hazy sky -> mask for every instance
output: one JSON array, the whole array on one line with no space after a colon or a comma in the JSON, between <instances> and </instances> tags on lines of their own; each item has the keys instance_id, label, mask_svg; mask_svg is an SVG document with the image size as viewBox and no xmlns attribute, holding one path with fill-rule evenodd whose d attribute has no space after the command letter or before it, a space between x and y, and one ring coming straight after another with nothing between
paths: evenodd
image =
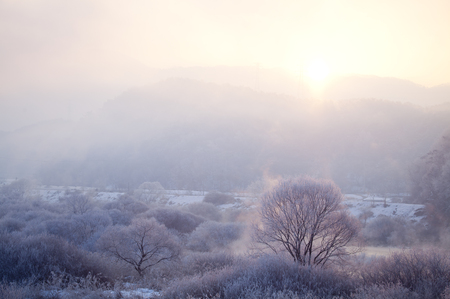
<instances>
[{"instance_id":1,"label":"hazy sky","mask_svg":"<svg viewBox=\"0 0 450 299\"><path fill-rule=\"evenodd\" d=\"M363 74L403 78L427 86L450 83L450 0L378 0L374 1L354 0L286 0L282 1L246 0L129 0L125 1L107 0L0 0L0 91L6 92L31 86L47 88L63 88L68 85L97 83L127 80L126 74L152 67L162 68L180 66L215 66L219 65L242 66L281 67L296 71L316 59L325 60L332 74Z\"/></svg>"}]
</instances>

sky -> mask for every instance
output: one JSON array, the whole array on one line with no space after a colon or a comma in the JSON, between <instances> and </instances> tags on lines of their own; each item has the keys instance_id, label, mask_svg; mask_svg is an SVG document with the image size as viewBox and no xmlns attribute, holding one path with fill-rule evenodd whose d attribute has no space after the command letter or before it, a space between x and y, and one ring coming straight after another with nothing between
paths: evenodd
<instances>
[{"instance_id":1,"label":"sky","mask_svg":"<svg viewBox=\"0 0 450 299\"><path fill-rule=\"evenodd\" d=\"M123 70L144 67L157 68L224 65L237 66L259 65L266 68L280 67L296 72L315 60L325 60L332 74L361 74L403 78L427 86L450 83L450 0L413 1L409 0L325 0L309 1L289 0L275 1L253 0L166 0L162 1L142 0L119 1L115 0L84 0L70 1L48 0L0 0L0 59L3 88L14 88L30 81L45 86L67 84L66 80L119 80Z\"/></svg>"},{"instance_id":2,"label":"sky","mask_svg":"<svg viewBox=\"0 0 450 299\"><path fill-rule=\"evenodd\" d=\"M13 101L16 94L32 95L37 90L52 91L58 98L58 92L68 92L83 89L84 94L89 94L89 90L110 89L113 85L119 89L145 82L150 68L234 66L257 66L263 68L282 68L299 75L314 72L319 79L324 75L311 69L311 65L319 65L331 75L361 74L410 80L427 87L450 83L450 1L446 0L307 0L163 0L83 0L71 1L49 0L0 0L0 101Z\"/></svg>"}]
</instances>

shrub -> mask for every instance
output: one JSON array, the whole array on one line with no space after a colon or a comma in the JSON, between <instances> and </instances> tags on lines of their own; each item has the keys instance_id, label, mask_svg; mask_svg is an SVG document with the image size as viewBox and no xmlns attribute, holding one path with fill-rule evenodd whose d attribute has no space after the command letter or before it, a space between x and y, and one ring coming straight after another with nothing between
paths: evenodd
<instances>
[{"instance_id":1,"label":"shrub","mask_svg":"<svg viewBox=\"0 0 450 299\"><path fill-rule=\"evenodd\" d=\"M58 236L76 245L82 246L86 249L93 250L93 246L100 235L108 226L112 225L112 221L109 216L108 212L100 210L91 210L81 215L72 215L68 218L62 216L58 219L52 220L47 222L46 225L48 233Z\"/></svg>"},{"instance_id":2,"label":"shrub","mask_svg":"<svg viewBox=\"0 0 450 299\"><path fill-rule=\"evenodd\" d=\"M218 192L211 192L207 194L206 194L202 202L211 203L215 205L232 204L236 202L236 200L233 196L226 194Z\"/></svg>"},{"instance_id":3,"label":"shrub","mask_svg":"<svg viewBox=\"0 0 450 299\"><path fill-rule=\"evenodd\" d=\"M233 265L237 261L241 261L232 255L224 252L190 252L188 255L183 257L179 260L168 263L160 264L152 268L146 276L147 281L154 288L162 289L167 287L167 285L178 279L178 280L188 276L202 276L207 272L220 270Z\"/></svg>"},{"instance_id":4,"label":"shrub","mask_svg":"<svg viewBox=\"0 0 450 299\"><path fill-rule=\"evenodd\" d=\"M52 272L63 272L76 277L84 277L90 273L96 276L101 276L107 280L109 271L100 257L80 249L64 240L55 236L45 235L34 236L23 238L18 234L10 234L2 233L0 236L0 280L7 282L20 282L30 280L34 282L42 282L48 279Z\"/></svg>"},{"instance_id":5,"label":"shrub","mask_svg":"<svg viewBox=\"0 0 450 299\"><path fill-rule=\"evenodd\" d=\"M222 220L222 215L220 211L216 206L211 203L203 202L200 202L196 203L192 203L185 207L186 210L191 213L205 218L209 220L218 221Z\"/></svg>"},{"instance_id":6,"label":"shrub","mask_svg":"<svg viewBox=\"0 0 450 299\"><path fill-rule=\"evenodd\" d=\"M234 264L237 259L232 255L228 253L224 252L220 252L212 253L208 252L202 253L197 253L193 252L187 256L182 259L182 267L184 275L199 275L201 276L207 272L220 270L230 266Z\"/></svg>"},{"instance_id":7,"label":"shrub","mask_svg":"<svg viewBox=\"0 0 450 299\"><path fill-rule=\"evenodd\" d=\"M115 225L122 225L126 226L130 224L132 220L133 216L130 212L126 211L122 211L117 209L112 209L110 210L109 211L109 215L112 221L112 224Z\"/></svg>"},{"instance_id":8,"label":"shrub","mask_svg":"<svg viewBox=\"0 0 450 299\"><path fill-rule=\"evenodd\" d=\"M419 294L420 298L438 298L450 284L450 259L448 255L435 249L430 249L426 251L420 250L412 250L399 253L395 253L388 257L383 257L375 259L364 267L361 273L362 278L366 284L386 285L397 284Z\"/></svg>"},{"instance_id":9,"label":"shrub","mask_svg":"<svg viewBox=\"0 0 450 299\"><path fill-rule=\"evenodd\" d=\"M210 271L201 276L189 277L172 283L162 294L162 298L282 298L281 295L290 295L286 298L301 298L308 295L312 298L336 298L336 296L349 296L355 289L356 284L348 277L330 270L320 269L313 267L301 267L296 263L272 257L265 257L255 260L243 261L217 271Z\"/></svg>"},{"instance_id":10,"label":"shrub","mask_svg":"<svg viewBox=\"0 0 450 299\"><path fill-rule=\"evenodd\" d=\"M0 283L0 298L5 299L25 299L27 294L26 289L16 284L12 284Z\"/></svg>"},{"instance_id":11,"label":"shrub","mask_svg":"<svg viewBox=\"0 0 450 299\"><path fill-rule=\"evenodd\" d=\"M21 231L26 225L27 224L23 221L18 220L13 218L5 218L0 221L0 229L9 233L16 231Z\"/></svg>"},{"instance_id":12,"label":"shrub","mask_svg":"<svg viewBox=\"0 0 450 299\"><path fill-rule=\"evenodd\" d=\"M364 287L360 288L353 294L351 296L352 299L417 299L421 298L417 293L413 292L406 288L400 285L371 285Z\"/></svg>"},{"instance_id":13,"label":"shrub","mask_svg":"<svg viewBox=\"0 0 450 299\"><path fill-rule=\"evenodd\" d=\"M223 248L227 247L234 241L235 241L241 237L243 230L243 225L236 223L220 223L213 221L208 221L199 225L195 230L190 236L187 245L189 249L197 251L210 251L217 248Z\"/></svg>"},{"instance_id":14,"label":"shrub","mask_svg":"<svg viewBox=\"0 0 450 299\"><path fill-rule=\"evenodd\" d=\"M105 209L111 210L112 209L117 209L125 212L129 212L135 215L146 212L149 208L145 203L135 200L135 198L129 195L125 194L124 194L117 200L106 204L102 207Z\"/></svg>"},{"instance_id":15,"label":"shrub","mask_svg":"<svg viewBox=\"0 0 450 299\"><path fill-rule=\"evenodd\" d=\"M362 231L362 235L365 240L367 244L386 246L392 246L411 245L416 238L416 231L412 224L407 222L404 218L396 217L379 216L373 220L368 223Z\"/></svg>"},{"instance_id":16,"label":"shrub","mask_svg":"<svg viewBox=\"0 0 450 299\"><path fill-rule=\"evenodd\" d=\"M198 225L199 225L206 220L203 218L188 212L184 212L176 209L170 208L159 208L157 209L150 210L146 212L146 217L150 218L154 217L157 221L165 225L169 229L173 229L181 233L190 233L195 230Z\"/></svg>"}]
</instances>

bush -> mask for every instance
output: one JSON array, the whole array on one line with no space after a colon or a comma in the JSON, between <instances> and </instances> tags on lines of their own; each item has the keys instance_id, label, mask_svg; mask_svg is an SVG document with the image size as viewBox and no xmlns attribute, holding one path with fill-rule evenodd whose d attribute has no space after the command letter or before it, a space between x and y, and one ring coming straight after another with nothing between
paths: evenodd
<instances>
[{"instance_id":1,"label":"bush","mask_svg":"<svg viewBox=\"0 0 450 299\"><path fill-rule=\"evenodd\" d=\"M94 250L94 245L96 241L100 236L100 235L108 226L112 225L112 221L107 211L97 210L91 210L81 215L77 214L70 215L70 218L64 217L60 217L60 219L51 220L46 223L48 233L58 236L76 245L81 246L89 250Z\"/></svg>"},{"instance_id":2,"label":"bush","mask_svg":"<svg viewBox=\"0 0 450 299\"><path fill-rule=\"evenodd\" d=\"M203 202L199 202L197 203L192 203L185 207L186 210L191 213L205 218L209 220L215 221L219 221L222 219L222 215L220 211L216 206L211 203Z\"/></svg>"},{"instance_id":3,"label":"bush","mask_svg":"<svg viewBox=\"0 0 450 299\"><path fill-rule=\"evenodd\" d=\"M190 233L196 229L196 227L206 220L203 218L188 212L184 212L176 209L168 208L159 208L147 211L146 216L148 218L154 217L157 221L165 225L169 229L173 229L181 233Z\"/></svg>"},{"instance_id":4,"label":"bush","mask_svg":"<svg viewBox=\"0 0 450 299\"><path fill-rule=\"evenodd\" d=\"M230 266L241 259L236 259L233 255L223 252L190 252L189 255L182 257L180 260L155 266L146 276L146 278L152 286L152 287L160 289L166 288L168 284L178 279L178 280L188 276L202 276L207 272L220 270Z\"/></svg>"},{"instance_id":5,"label":"bush","mask_svg":"<svg viewBox=\"0 0 450 299\"><path fill-rule=\"evenodd\" d=\"M30 280L34 282L41 282L45 281L50 277L52 272L62 272L77 277L86 277L89 273L107 280L109 271L99 256L98 256L82 250L56 236L46 235L33 236L24 238L17 234L12 234L0 233L0 280L7 282L20 282Z\"/></svg>"},{"instance_id":6,"label":"bush","mask_svg":"<svg viewBox=\"0 0 450 299\"><path fill-rule=\"evenodd\" d=\"M413 292L406 288L400 285L372 285L357 289L357 292L351 295L351 299L417 299L421 298L417 293Z\"/></svg>"},{"instance_id":7,"label":"bush","mask_svg":"<svg viewBox=\"0 0 450 299\"><path fill-rule=\"evenodd\" d=\"M5 218L7 219L2 219L0 222L0 231L5 231L9 233L17 231L19 232L20 231L24 228L25 228L26 224L24 221L22 221L12 218Z\"/></svg>"},{"instance_id":8,"label":"bush","mask_svg":"<svg viewBox=\"0 0 450 299\"><path fill-rule=\"evenodd\" d=\"M398 217L379 216L368 223L367 224L362 231L362 235L367 244L378 246L391 246L412 245L412 243L416 238L416 231L412 223L408 223L405 219Z\"/></svg>"},{"instance_id":9,"label":"bush","mask_svg":"<svg viewBox=\"0 0 450 299\"><path fill-rule=\"evenodd\" d=\"M224 248L229 246L232 242L237 240L241 237L243 230L243 225L236 223L220 223L213 221L208 221L199 225L195 230L190 236L187 245L189 249L197 251L210 251L217 248Z\"/></svg>"},{"instance_id":10,"label":"bush","mask_svg":"<svg viewBox=\"0 0 450 299\"><path fill-rule=\"evenodd\" d=\"M133 216L130 212L118 210L119 209L112 209L110 210L109 211L109 215L112 221L112 224L115 225L122 225L126 226L130 224L132 224L131 223Z\"/></svg>"},{"instance_id":11,"label":"bush","mask_svg":"<svg viewBox=\"0 0 450 299\"><path fill-rule=\"evenodd\" d=\"M189 277L172 283L162 294L162 298L284 298L303 298L307 296L319 298L339 298L335 296L349 296L356 286L353 280L346 276L330 270L320 269L313 267L301 267L296 263L272 257L265 257L255 260L242 261L233 265L220 270L207 272L202 276Z\"/></svg>"},{"instance_id":12,"label":"bush","mask_svg":"<svg viewBox=\"0 0 450 299\"><path fill-rule=\"evenodd\" d=\"M129 195L125 194L118 199L118 200L111 202L110 202L104 205L103 208L108 210L115 209L122 211L131 213L131 214L135 215L146 212L149 208L145 203L135 200L135 198Z\"/></svg>"},{"instance_id":13,"label":"bush","mask_svg":"<svg viewBox=\"0 0 450 299\"><path fill-rule=\"evenodd\" d=\"M233 196L226 194L218 192L211 192L207 194L206 194L203 200L203 202L207 203L211 203L215 205L232 204L236 202L236 200Z\"/></svg>"},{"instance_id":14,"label":"bush","mask_svg":"<svg viewBox=\"0 0 450 299\"><path fill-rule=\"evenodd\" d=\"M430 249L426 251L420 250L412 250L399 253L395 253L388 257L384 257L375 259L363 268L361 275L365 283L369 285L373 284L378 285L399 285L419 294L420 298L439 298L440 296L450 284L450 257L445 253L434 249Z\"/></svg>"},{"instance_id":15,"label":"bush","mask_svg":"<svg viewBox=\"0 0 450 299\"><path fill-rule=\"evenodd\" d=\"M237 259L233 255L223 252L209 253L211 252L201 253L196 253L194 252L183 258L182 263L182 267L184 270L184 275L199 275L201 276L207 272L220 270L233 265Z\"/></svg>"},{"instance_id":16,"label":"bush","mask_svg":"<svg viewBox=\"0 0 450 299\"><path fill-rule=\"evenodd\" d=\"M28 288L24 287L18 285L13 283L9 284L4 283L0 283L0 298L5 299L23 299L27 298Z\"/></svg>"}]
</instances>

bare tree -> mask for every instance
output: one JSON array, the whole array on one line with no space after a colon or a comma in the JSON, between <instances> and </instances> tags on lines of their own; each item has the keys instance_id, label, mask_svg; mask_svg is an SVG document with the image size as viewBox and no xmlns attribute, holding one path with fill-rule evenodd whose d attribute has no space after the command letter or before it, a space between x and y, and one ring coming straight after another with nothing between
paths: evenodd
<instances>
[{"instance_id":1,"label":"bare tree","mask_svg":"<svg viewBox=\"0 0 450 299\"><path fill-rule=\"evenodd\" d=\"M180 248L178 243L165 227L153 219L135 219L130 226L120 228L114 227L109 229L98 241L98 247L107 252L119 260L123 261L133 266L141 277L147 269L163 261L173 260L179 256Z\"/></svg>"},{"instance_id":2,"label":"bare tree","mask_svg":"<svg viewBox=\"0 0 450 299\"><path fill-rule=\"evenodd\" d=\"M339 188L331 181L314 179L306 177L280 181L272 190L263 194L261 206L259 211L260 223L254 225L254 241L267 247L277 253L281 251L287 251L292 258L301 265L323 265L331 259L341 258L356 251L349 251L346 247L353 238L357 236L360 228L357 219L350 215L341 202L343 198Z\"/></svg>"},{"instance_id":3,"label":"bare tree","mask_svg":"<svg viewBox=\"0 0 450 299\"><path fill-rule=\"evenodd\" d=\"M68 208L72 213L77 214L83 214L92 209L93 205L92 200L90 196L84 193L79 190L65 190L65 196L60 200L65 201L65 202Z\"/></svg>"}]
</instances>

